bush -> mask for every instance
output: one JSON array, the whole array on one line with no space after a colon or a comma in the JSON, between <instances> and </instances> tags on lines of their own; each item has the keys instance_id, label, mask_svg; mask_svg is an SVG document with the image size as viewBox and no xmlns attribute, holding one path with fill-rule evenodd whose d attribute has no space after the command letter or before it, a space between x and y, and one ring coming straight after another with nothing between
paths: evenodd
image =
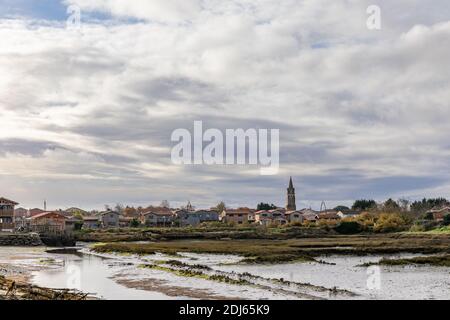
<instances>
[{"instance_id":1,"label":"bush","mask_svg":"<svg viewBox=\"0 0 450 320\"><path fill-rule=\"evenodd\" d=\"M133 219L130 223L130 227L133 228L138 228L140 225L140 221L136 219Z\"/></svg>"},{"instance_id":2,"label":"bush","mask_svg":"<svg viewBox=\"0 0 450 320\"><path fill-rule=\"evenodd\" d=\"M426 228L425 225L421 224L414 224L410 229L409 231L412 232L424 232L428 230Z\"/></svg>"},{"instance_id":3,"label":"bush","mask_svg":"<svg viewBox=\"0 0 450 320\"><path fill-rule=\"evenodd\" d=\"M425 214L424 217L425 220L434 220L434 216L432 212L429 212Z\"/></svg>"},{"instance_id":4,"label":"bush","mask_svg":"<svg viewBox=\"0 0 450 320\"><path fill-rule=\"evenodd\" d=\"M302 222L296 221L295 222L291 222L285 226L289 227L301 227L303 226Z\"/></svg>"},{"instance_id":5,"label":"bush","mask_svg":"<svg viewBox=\"0 0 450 320\"><path fill-rule=\"evenodd\" d=\"M365 212L353 218L350 218L349 222L350 221L354 221L358 222L361 226L363 231L368 231L372 230L374 225L377 218L377 215L373 213L371 213Z\"/></svg>"},{"instance_id":6,"label":"bush","mask_svg":"<svg viewBox=\"0 0 450 320\"><path fill-rule=\"evenodd\" d=\"M363 226L359 223L356 221L343 221L337 225L334 229L337 232L341 234L355 234L359 233L363 231Z\"/></svg>"},{"instance_id":7,"label":"bush","mask_svg":"<svg viewBox=\"0 0 450 320\"><path fill-rule=\"evenodd\" d=\"M322 220L318 220L316 224L317 224L318 227L323 228L327 230L329 230L335 227L338 223L338 221L332 220L320 219Z\"/></svg>"},{"instance_id":8,"label":"bush","mask_svg":"<svg viewBox=\"0 0 450 320\"><path fill-rule=\"evenodd\" d=\"M383 233L388 232L395 232L405 230L407 226L407 224L403 218L400 215L396 214L380 214L379 218L377 220L374 225L374 231L377 232Z\"/></svg>"},{"instance_id":9,"label":"bush","mask_svg":"<svg viewBox=\"0 0 450 320\"><path fill-rule=\"evenodd\" d=\"M444 226L449 226L450 224L450 214L448 214L444 216L443 223Z\"/></svg>"}]
</instances>

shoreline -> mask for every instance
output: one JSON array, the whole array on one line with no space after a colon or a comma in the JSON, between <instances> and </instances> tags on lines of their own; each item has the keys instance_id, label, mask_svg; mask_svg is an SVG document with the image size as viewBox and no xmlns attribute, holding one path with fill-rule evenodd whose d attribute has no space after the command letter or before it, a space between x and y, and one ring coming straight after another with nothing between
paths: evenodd
<instances>
[{"instance_id":1,"label":"shoreline","mask_svg":"<svg viewBox=\"0 0 450 320\"><path fill-rule=\"evenodd\" d=\"M13 262L23 257L18 255L10 257L11 262L0 262L0 300L84 300L88 298L87 294L74 290L64 288L62 289L56 289L38 286L33 283L33 272L43 270L47 267L43 266L31 265L24 266ZM36 248L39 246L27 246L30 248Z\"/></svg>"}]
</instances>

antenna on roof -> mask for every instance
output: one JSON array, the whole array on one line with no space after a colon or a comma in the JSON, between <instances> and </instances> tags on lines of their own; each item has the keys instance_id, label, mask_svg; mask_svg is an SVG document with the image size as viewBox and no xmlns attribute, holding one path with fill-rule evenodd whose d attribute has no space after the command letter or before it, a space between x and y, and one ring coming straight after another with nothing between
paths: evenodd
<instances>
[{"instance_id":1,"label":"antenna on roof","mask_svg":"<svg viewBox=\"0 0 450 320\"><path fill-rule=\"evenodd\" d=\"M321 213L322 211L326 211L327 209L325 202L326 201L322 201L320 209Z\"/></svg>"},{"instance_id":2,"label":"antenna on roof","mask_svg":"<svg viewBox=\"0 0 450 320\"><path fill-rule=\"evenodd\" d=\"M44 202L44 211L47 211L47 203L45 199Z\"/></svg>"}]
</instances>

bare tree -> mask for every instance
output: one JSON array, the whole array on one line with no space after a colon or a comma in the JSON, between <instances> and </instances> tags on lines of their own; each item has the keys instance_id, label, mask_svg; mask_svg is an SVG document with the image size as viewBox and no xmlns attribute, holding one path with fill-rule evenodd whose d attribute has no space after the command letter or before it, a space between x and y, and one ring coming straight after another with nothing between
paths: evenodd
<instances>
[{"instance_id":1,"label":"bare tree","mask_svg":"<svg viewBox=\"0 0 450 320\"><path fill-rule=\"evenodd\" d=\"M168 200L163 200L160 205L160 207L166 208L170 208L170 205Z\"/></svg>"}]
</instances>

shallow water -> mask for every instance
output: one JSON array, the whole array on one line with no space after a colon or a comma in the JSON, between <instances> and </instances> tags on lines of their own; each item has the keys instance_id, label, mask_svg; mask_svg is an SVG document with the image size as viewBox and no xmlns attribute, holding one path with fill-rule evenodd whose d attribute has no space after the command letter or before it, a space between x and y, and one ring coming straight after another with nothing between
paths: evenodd
<instances>
[{"instance_id":1,"label":"shallow water","mask_svg":"<svg viewBox=\"0 0 450 320\"><path fill-rule=\"evenodd\" d=\"M450 268L423 266L397 266L365 268L357 266L364 263L377 261L384 257L410 257L415 255L369 256L365 257L345 256L328 256L320 259L330 264L310 263L295 263L272 265L249 265L237 264L242 258L231 255L220 255L183 253L176 257L158 254L139 257L131 255L91 254L87 248L82 249L80 254L54 254L46 253L44 248L20 248L0 247L0 264L7 264L30 271L32 283L40 286L54 288L73 288L90 293L96 298L105 299L213 299L221 298L249 299L296 299L309 298L286 290L269 290L260 286L234 285L210 281L205 279L181 277L165 271L139 268L139 264L163 260L178 260L190 264L198 264L210 266L214 270L229 272L248 273L266 278L274 278L332 288L345 289L358 294L354 297L332 296L317 293L318 298L345 299L351 298L362 299L450 299ZM311 289L307 294L317 295Z\"/></svg>"}]
</instances>

